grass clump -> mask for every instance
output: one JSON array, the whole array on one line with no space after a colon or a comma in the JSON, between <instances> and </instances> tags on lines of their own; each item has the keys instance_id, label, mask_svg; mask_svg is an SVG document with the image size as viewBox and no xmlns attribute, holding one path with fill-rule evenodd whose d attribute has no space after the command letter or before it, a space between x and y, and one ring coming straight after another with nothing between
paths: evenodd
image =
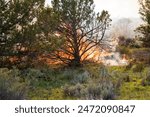
<instances>
[{"instance_id":1,"label":"grass clump","mask_svg":"<svg viewBox=\"0 0 150 117\"><path fill-rule=\"evenodd\" d=\"M150 86L150 69L147 69L149 70L145 73L145 77L144 78L143 77L141 82L142 86Z\"/></svg>"},{"instance_id":2,"label":"grass clump","mask_svg":"<svg viewBox=\"0 0 150 117\"><path fill-rule=\"evenodd\" d=\"M19 70L15 69L10 70L5 68L1 68L0 71L0 99L3 100L17 100L26 99L27 84L24 81L23 83L21 76L20 78L20 74Z\"/></svg>"},{"instance_id":3,"label":"grass clump","mask_svg":"<svg viewBox=\"0 0 150 117\"><path fill-rule=\"evenodd\" d=\"M144 70L145 65L142 63L138 63L134 65L133 65L131 69L132 69L133 72L142 72L143 68Z\"/></svg>"},{"instance_id":4,"label":"grass clump","mask_svg":"<svg viewBox=\"0 0 150 117\"><path fill-rule=\"evenodd\" d=\"M108 71L104 66L101 66L93 69L97 69L96 71L94 70L92 71L91 69L87 71L85 71L77 75L75 75L76 77L74 78L78 81L76 81L72 84L64 86L64 92L65 96L70 97L75 97L77 99L98 100L104 100L115 99L115 91L114 84L112 83L110 75Z\"/></svg>"}]
</instances>

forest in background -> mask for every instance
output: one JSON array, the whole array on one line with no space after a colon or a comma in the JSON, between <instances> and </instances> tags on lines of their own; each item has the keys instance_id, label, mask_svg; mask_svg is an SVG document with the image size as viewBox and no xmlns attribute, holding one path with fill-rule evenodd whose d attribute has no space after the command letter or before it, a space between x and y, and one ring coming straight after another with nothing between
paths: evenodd
<instances>
[{"instance_id":1,"label":"forest in background","mask_svg":"<svg viewBox=\"0 0 150 117\"><path fill-rule=\"evenodd\" d=\"M1 0L0 3L0 99L4 100L21 99L53 99L57 100L59 99L63 100L70 99L76 100L77 99L89 100L96 99L108 100L115 99L150 99L150 0L139 0L140 7L139 12L141 16L141 21L133 25L132 21L138 22L134 19L121 19L111 25L112 24L111 15L108 11L103 10L102 12L98 13L94 12L95 5L93 0L52 0L52 5L45 7L45 0ZM115 60L116 65L111 65ZM110 63L106 64L109 59Z\"/></svg>"}]
</instances>

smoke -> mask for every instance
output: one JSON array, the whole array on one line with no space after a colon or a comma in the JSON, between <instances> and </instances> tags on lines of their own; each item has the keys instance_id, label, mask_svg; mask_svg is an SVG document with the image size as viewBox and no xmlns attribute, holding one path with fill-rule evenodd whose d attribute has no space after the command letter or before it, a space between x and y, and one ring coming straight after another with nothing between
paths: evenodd
<instances>
[{"instance_id":1,"label":"smoke","mask_svg":"<svg viewBox=\"0 0 150 117\"><path fill-rule=\"evenodd\" d=\"M112 66L121 66L128 65L128 60L127 60L124 58L122 58L119 52L113 52L108 56L104 56L101 58L103 63L105 64L103 65Z\"/></svg>"}]
</instances>

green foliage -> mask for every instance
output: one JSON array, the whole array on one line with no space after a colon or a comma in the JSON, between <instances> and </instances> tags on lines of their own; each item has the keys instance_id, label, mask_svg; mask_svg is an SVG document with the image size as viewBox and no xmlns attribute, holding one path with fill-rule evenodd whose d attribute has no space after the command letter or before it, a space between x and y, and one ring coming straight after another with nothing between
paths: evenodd
<instances>
[{"instance_id":1,"label":"green foliage","mask_svg":"<svg viewBox=\"0 0 150 117\"><path fill-rule=\"evenodd\" d=\"M61 100L68 99L64 96L64 92L62 88L55 88L57 89L52 89L51 92L51 94L49 98L47 99L52 100Z\"/></svg>"},{"instance_id":2,"label":"green foliage","mask_svg":"<svg viewBox=\"0 0 150 117\"><path fill-rule=\"evenodd\" d=\"M146 70L145 76L143 77L141 82L142 86L150 86L150 70L149 68L147 72Z\"/></svg>"},{"instance_id":3,"label":"green foliage","mask_svg":"<svg viewBox=\"0 0 150 117\"><path fill-rule=\"evenodd\" d=\"M130 53L130 48L129 48L125 46L118 46L117 48L117 52L118 50L121 54L125 54L129 55Z\"/></svg>"},{"instance_id":4,"label":"green foliage","mask_svg":"<svg viewBox=\"0 0 150 117\"><path fill-rule=\"evenodd\" d=\"M149 90L150 92L150 87L147 85L145 85L145 79L149 70L149 67L144 67L144 69L142 71L138 72L133 72L133 70L131 69L127 69L124 67L125 68L117 67L112 67L111 66L110 71L112 71L111 75L113 78L114 80L112 81L116 84L115 87L117 91L116 94L117 94L117 98L115 99L125 99L129 100L136 99L150 99L149 97L150 95ZM143 83L144 80L144 85ZM129 83L128 81L129 79Z\"/></svg>"},{"instance_id":5,"label":"green foliage","mask_svg":"<svg viewBox=\"0 0 150 117\"><path fill-rule=\"evenodd\" d=\"M113 84L110 82L105 82L105 81L97 83L90 81L88 83L84 84L79 84L79 83L73 86L68 86L68 85L64 87L64 92L65 96L74 97L75 97L79 99L84 99L91 100L95 99L96 100L101 99L105 100L114 99L114 97L115 97Z\"/></svg>"},{"instance_id":6,"label":"green foliage","mask_svg":"<svg viewBox=\"0 0 150 117\"><path fill-rule=\"evenodd\" d=\"M100 99L107 100L114 99L116 95L114 89L115 91L113 84L111 82L107 81L101 81L98 83L90 83L90 84L87 88L87 90L85 90L86 99Z\"/></svg>"},{"instance_id":7,"label":"green foliage","mask_svg":"<svg viewBox=\"0 0 150 117\"><path fill-rule=\"evenodd\" d=\"M18 59L18 61L20 61L22 57L27 56L31 46L34 42L35 38L35 30L34 22L36 15L36 14L40 8L44 6L44 0L11 0L5 1L7 0L1 0L0 3L0 46L0 67L5 66L9 64L9 66L11 66L11 62L7 63L10 57L17 57Z\"/></svg>"},{"instance_id":8,"label":"green foliage","mask_svg":"<svg viewBox=\"0 0 150 117\"><path fill-rule=\"evenodd\" d=\"M52 8L54 9L54 13L59 15L59 19L60 23L58 27L57 28L57 32L62 35L59 37L63 36L65 38L64 43L58 50L58 52L54 54L55 58L70 66L76 67L81 66L82 62L83 61L87 59L88 51L93 48L97 46L101 47L101 41L105 38L103 38L105 34L106 29L108 28L111 20L110 21L110 16L107 11L103 11L100 13L95 14L94 7L94 1L92 0L52 0ZM58 54L61 53L63 54ZM67 56L62 56L65 55Z\"/></svg>"},{"instance_id":9,"label":"green foliage","mask_svg":"<svg viewBox=\"0 0 150 117\"><path fill-rule=\"evenodd\" d=\"M148 48L137 48L139 49L135 48L134 49L130 49L130 52L131 58L135 63L133 64L141 62L147 64L149 64L150 62L150 49Z\"/></svg>"},{"instance_id":10,"label":"green foliage","mask_svg":"<svg viewBox=\"0 0 150 117\"><path fill-rule=\"evenodd\" d=\"M71 83L75 84L80 83L81 84L86 83L89 78L90 78L90 74L86 71L83 72L78 74L72 74L74 75L72 81L71 79Z\"/></svg>"},{"instance_id":11,"label":"green foliage","mask_svg":"<svg viewBox=\"0 0 150 117\"><path fill-rule=\"evenodd\" d=\"M52 77L50 76L54 76L53 73L54 75L54 71L51 69L45 69L47 68L43 69L37 69L29 68L29 69L22 71L22 74L25 78L30 79L41 79L45 80L49 81L47 80L52 80Z\"/></svg>"},{"instance_id":12,"label":"green foliage","mask_svg":"<svg viewBox=\"0 0 150 117\"><path fill-rule=\"evenodd\" d=\"M36 28L37 31L36 32L37 37L36 35L36 39L37 38L34 44L33 46L32 44L32 47L41 53L47 53L47 52L49 53L57 49L63 45L64 40L63 36L58 33L57 34L57 29L60 24L59 18L60 18L59 14L55 13L53 9L50 7L45 7L47 8L42 8L42 10L38 13L37 17ZM56 35L58 34L58 36Z\"/></svg>"},{"instance_id":13,"label":"green foliage","mask_svg":"<svg viewBox=\"0 0 150 117\"><path fill-rule=\"evenodd\" d=\"M79 84L77 84L74 86L70 86L68 85L64 86L64 95L66 96L73 97L77 98L82 97L82 92L81 92L84 88L84 86L78 83Z\"/></svg>"},{"instance_id":14,"label":"green foliage","mask_svg":"<svg viewBox=\"0 0 150 117\"><path fill-rule=\"evenodd\" d=\"M109 68L110 74L112 78L112 81L114 85L116 96L117 98L120 94L120 90L124 83L127 82L128 82L128 83L132 81L132 77L130 76L130 72L129 74L125 67L121 67L115 66L117 67L111 67Z\"/></svg>"},{"instance_id":15,"label":"green foliage","mask_svg":"<svg viewBox=\"0 0 150 117\"><path fill-rule=\"evenodd\" d=\"M121 36L117 38L119 39L117 49L116 47L117 51L118 51L122 54L125 54L129 56L131 55L131 51L132 49L139 48L138 46L138 42L134 39L130 38L125 38L124 36Z\"/></svg>"},{"instance_id":16,"label":"green foliage","mask_svg":"<svg viewBox=\"0 0 150 117\"><path fill-rule=\"evenodd\" d=\"M136 42L134 39L125 37L126 36L120 36L118 37L119 41L118 44L119 46L130 47L131 48L135 46Z\"/></svg>"},{"instance_id":17,"label":"green foliage","mask_svg":"<svg viewBox=\"0 0 150 117\"><path fill-rule=\"evenodd\" d=\"M86 72L84 70L80 69L76 70L76 69L55 69L46 68L48 69L42 68L44 69L31 69L27 70L27 72L23 75L26 80L27 78L30 83L29 98L34 99L74 99L74 97L66 97L64 96L64 92L62 88L65 84L72 84L70 85L80 82L86 82L87 78L86 77ZM39 93L40 92L42 93Z\"/></svg>"},{"instance_id":18,"label":"green foliage","mask_svg":"<svg viewBox=\"0 0 150 117\"><path fill-rule=\"evenodd\" d=\"M59 18L57 14L53 12L52 8L45 8L44 5L45 0L13 0L5 1L7 0L3 0L1 1L0 2L0 33L0 67L7 67L12 68L10 67L15 66L21 69L24 69L29 67L33 67L36 62L39 55L43 55L43 53L55 51L54 50L59 47L63 44L63 38L61 39L56 36L56 29L59 24L58 21Z\"/></svg>"},{"instance_id":19,"label":"green foliage","mask_svg":"<svg viewBox=\"0 0 150 117\"><path fill-rule=\"evenodd\" d=\"M15 69L11 70L9 70L5 68L1 68L0 71L0 99L3 100L15 100L26 99L26 95L27 85L24 81L23 83L21 76L20 78L20 74L19 70Z\"/></svg>"},{"instance_id":20,"label":"green foliage","mask_svg":"<svg viewBox=\"0 0 150 117\"><path fill-rule=\"evenodd\" d=\"M115 97L115 89L114 85L111 81L110 76L108 70L103 66L99 66L101 67L96 67L97 70L96 71L91 69L87 71L85 71L77 75L75 75L76 80L74 84L64 86L64 92L65 96L70 97L74 97L78 99L105 99L103 100L114 99ZM73 80L74 82L74 79Z\"/></svg>"},{"instance_id":21,"label":"green foliage","mask_svg":"<svg viewBox=\"0 0 150 117\"><path fill-rule=\"evenodd\" d=\"M132 69L133 72L142 72L143 68L144 70L145 65L142 63L138 63L134 65L133 65L131 69Z\"/></svg>"},{"instance_id":22,"label":"green foliage","mask_svg":"<svg viewBox=\"0 0 150 117\"><path fill-rule=\"evenodd\" d=\"M106 70L106 68L102 67L90 67L90 72L84 69L85 68L79 69L66 69L64 70L60 69L54 70L46 68L40 69L28 69L25 71L13 70L14 75L12 77L17 76L15 77L19 77L19 82L18 79L15 83L15 87L17 83L23 83L24 85L23 81L27 81L29 85L28 92L26 99L117 99L134 99L136 98L145 99L141 96L148 95L149 95L145 87L149 89L148 86L148 80L144 80L146 78L148 78L148 68L147 70L143 70L142 74L138 72L134 73L130 70L127 71L125 68L120 67L112 67ZM142 76L144 81L147 85L142 86ZM128 97L124 95L128 92ZM16 93L17 91L16 90L12 93ZM134 95L130 92L133 92L134 90ZM96 74L98 74L94 76L95 72ZM9 74L8 72L5 74ZM12 84L13 88L14 84ZM17 88L17 90L21 87ZM97 72L94 71L96 71L97 68ZM93 74L91 73L94 72ZM140 97L138 96L141 95Z\"/></svg>"},{"instance_id":23,"label":"green foliage","mask_svg":"<svg viewBox=\"0 0 150 117\"><path fill-rule=\"evenodd\" d=\"M8 69L0 69L0 99L53 99L57 99L61 100L66 99L101 99L105 100L114 99L149 99L150 95L150 78L149 67L145 66L142 70L134 72L132 67L132 69L126 69L126 67L121 67L115 66L106 68L105 66L96 65L92 66L88 66L76 69L64 68L66 69L59 68L55 69L45 68L37 69L29 68L25 70L19 70L14 68L10 70Z\"/></svg>"},{"instance_id":24,"label":"green foliage","mask_svg":"<svg viewBox=\"0 0 150 117\"><path fill-rule=\"evenodd\" d=\"M110 76L109 71L107 67L101 64L96 64L98 65L95 64L91 66L85 66L85 68L89 73L91 78L94 79L106 79L110 78Z\"/></svg>"},{"instance_id":25,"label":"green foliage","mask_svg":"<svg viewBox=\"0 0 150 117\"><path fill-rule=\"evenodd\" d=\"M140 10L140 14L142 18L142 19L144 22L144 24L143 24L137 28L137 32L139 32L142 36L141 35L140 39L143 43L143 47L148 47L149 49L150 45L150 1L148 0L140 0L140 6L141 6Z\"/></svg>"}]
</instances>

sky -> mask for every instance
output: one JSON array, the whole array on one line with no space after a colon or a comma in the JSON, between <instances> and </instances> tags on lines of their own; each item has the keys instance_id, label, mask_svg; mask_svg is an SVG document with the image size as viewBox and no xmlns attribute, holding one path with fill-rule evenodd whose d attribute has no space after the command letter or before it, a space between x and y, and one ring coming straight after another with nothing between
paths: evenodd
<instances>
[{"instance_id":1,"label":"sky","mask_svg":"<svg viewBox=\"0 0 150 117\"><path fill-rule=\"evenodd\" d=\"M102 12L100 11L105 10L109 11L109 13L111 16L111 18L138 18L140 17L138 13L139 11L139 5L138 0L94 0L95 4L95 8L96 12ZM51 0L46 0L46 5L48 2L49 4Z\"/></svg>"}]
</instances>

